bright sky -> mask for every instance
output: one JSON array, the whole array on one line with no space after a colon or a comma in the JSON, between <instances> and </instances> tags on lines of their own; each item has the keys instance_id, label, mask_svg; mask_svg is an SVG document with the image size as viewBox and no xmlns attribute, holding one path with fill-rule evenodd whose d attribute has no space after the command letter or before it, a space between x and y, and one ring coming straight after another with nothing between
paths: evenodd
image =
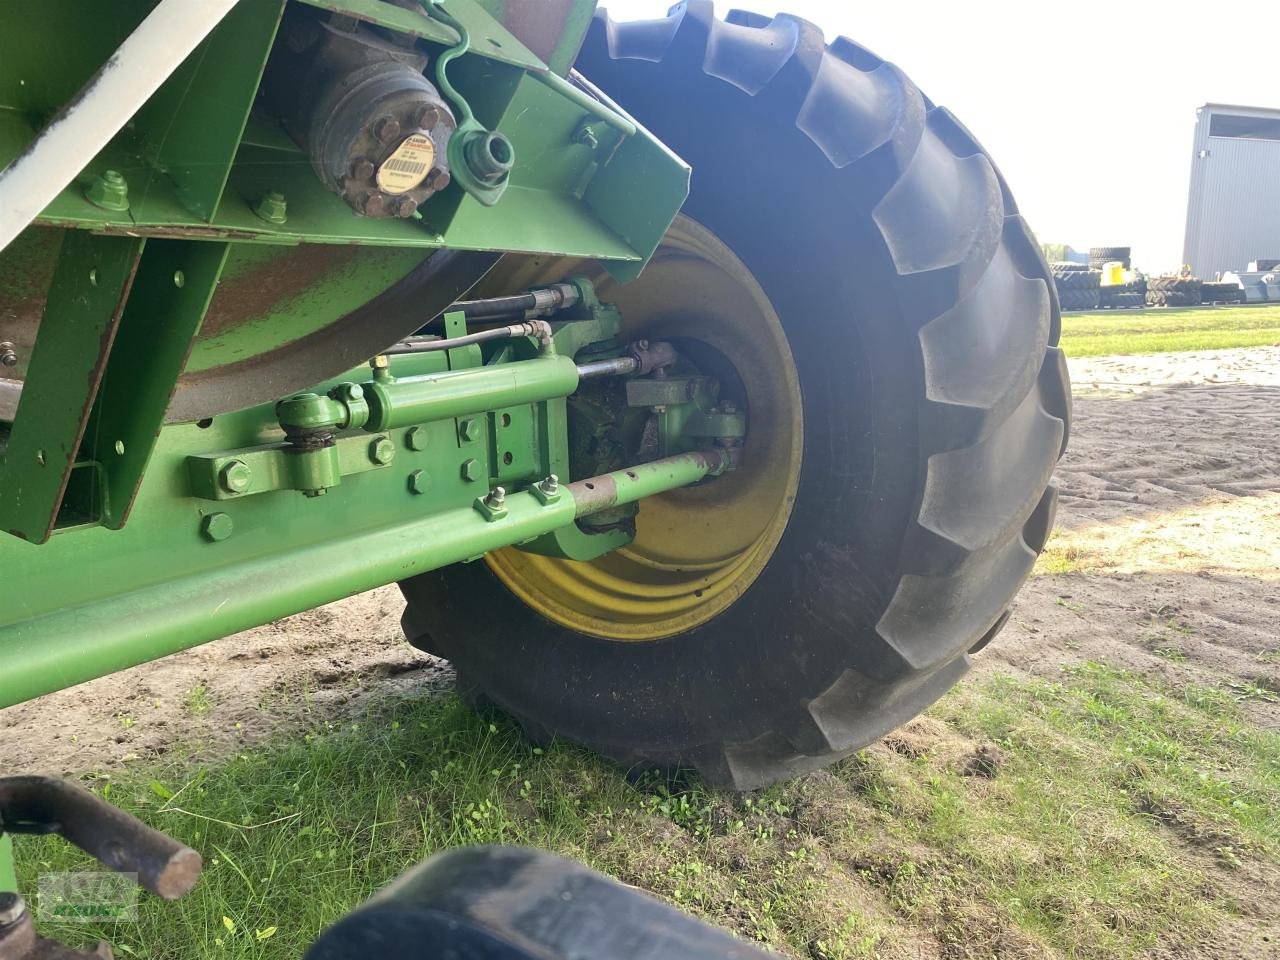
<instances>
[{"instance_id":1,"label":"bright sky","mask_svg":"<svg viewBox=\"0 0 1280 960\"><path fill-rule=\"evenodd\" d=\"M1176 268L1181 262L1196 108L1207 102L1280 107L1280 70L1274 19L1262 13L1268 6L1229 0L1193 6L1143 0L1112 4L1054 4L1021 0L854 2L847 0L716 0L720 15L733 6L773 15L781 9L819 24L830 38L843 34L902 68L937 104L947 106L982 142L1006 176L1022 210L1042 241L1068 243L1081 251L1096 245L1132 245L1135 266L1150 273ZM669 5L665 0L601 0L621 20L663 15Z\"/></svg>"}]
</instances>

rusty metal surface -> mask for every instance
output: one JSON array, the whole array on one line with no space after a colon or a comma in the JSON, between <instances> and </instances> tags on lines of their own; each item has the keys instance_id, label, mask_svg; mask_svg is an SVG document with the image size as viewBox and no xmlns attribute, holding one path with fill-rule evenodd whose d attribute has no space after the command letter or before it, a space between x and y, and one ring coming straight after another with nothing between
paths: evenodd
<instances>
[{"instance_id":1,"label":"rusty metal surface","mask_svg":"<svg viewBox=\"0 0 1280 960\"><path fill-rule=\"evenodd\" d=\"M78 950L40 936L37 932L29 910L18 921L0 928L0 960L113 960L114 955L109 945L100 941L93 950Z\"/></svg>"},{"instance_id":2,"label":"rusty metal surface","mask_svg":"<svg viewBox=\"0 0 1280 960\"><path fill-rule=\"evenodd\" d=\"M357 366L422 326L467 292L499 260L500 254L439 251L383 293L320 330L267 353L182 377L165 419L169 422L190 421L271 401L322 382ZM225 314L217 315L210 306L214 325L233 322Z\"/></svg>"},{"instance_id":3,"label":"rusty metal surface","mask_svg":"<svg viewBox=\"0 0 1280 960\"><path fill-rule=\"evenodd\" d=\"M40 776L21 776L0 779L0 828L11 834L58 834L116 872L136 873L140 886L165 899L177 899L189 891L198 879L202 866L201 857L196 851L149 827L79 786L55 778Z\"/></svg>"}]
</instances>

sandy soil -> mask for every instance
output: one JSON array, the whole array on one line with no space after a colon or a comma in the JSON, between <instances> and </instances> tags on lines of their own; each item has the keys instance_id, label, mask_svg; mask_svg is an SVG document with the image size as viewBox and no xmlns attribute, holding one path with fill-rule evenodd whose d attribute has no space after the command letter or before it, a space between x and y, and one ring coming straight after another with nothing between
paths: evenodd
<instances>
[{"instance_id":1,"label":"sandy soil","mask_svg":"<svg viewBox=\"0 0 1280 960\"><path fill-rule=\"evenodd\" d=\"M1055 476L1060 494L1056 533L1040 569L1018 599L1009 627L980 657L979 670L1002 669L1048 674L1068 660L1093 659L1169 678L1232 688L1259 724L1280 728L1280 579L1280 347L1071 361L1076 422L1070 447Z\"/></svg>"},{"instance_id":2,"label":"sandy soil","mask_svg":"<svg viewBox=\"0 0 1280 960\"><path fill-rule=\"evenodd\" d=\"M1060 490L1058 529L1043 567L1065 571L1038 575L1022 592L1007 630L979 658L977 669L1055 674L1064 662L1087 658L1186 680L1233 687L1261 724L1280 729L1280 707L1269 694L1280 686L1280 416L1280 347L1072 361L1076 420L1072 444L1055 478ZM420 693L449 683L450 667L407 646L398 627L403 600L393 585L0 712L0 751L10 769L77 772L164 753L174 741L194 742L211 756L262 739L277 730L359 710L369 698Z\"/></svg>"}]
</instances>

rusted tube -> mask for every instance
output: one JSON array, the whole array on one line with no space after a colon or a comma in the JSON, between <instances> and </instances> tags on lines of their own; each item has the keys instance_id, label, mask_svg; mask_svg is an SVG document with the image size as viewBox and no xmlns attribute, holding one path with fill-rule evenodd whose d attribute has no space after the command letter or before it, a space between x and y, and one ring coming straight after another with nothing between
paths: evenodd
<instances>
[{"instance_id":1,"label":"rusted tube","mask_svg":"<svg viewBox=\"0 0 1280 960\"><path fill-rule=\"evenodd\" d=\"M0 779L0 824L5 832L19 834L57 834L91 855L104 865L118 872L137 874L139 885L164 899L177 899L189 891L197 881L202 867L201 857L196 851L151 828L84 789L66 781L44 776L20 776Z\"/></svg>"},{"instance_id":2,"label":"rusted tube","mask_svg":"<svg viewBox=\"0 0 1280 960\"><path fill-rule=\"evenodd\" d=\"M679 454L568 484L567 488L575 503L577 519L620 505L634 502L649 496L692 484L707 476L721 472L729 466L729 454L720 448Z\"/></svg>"}]
</instances>

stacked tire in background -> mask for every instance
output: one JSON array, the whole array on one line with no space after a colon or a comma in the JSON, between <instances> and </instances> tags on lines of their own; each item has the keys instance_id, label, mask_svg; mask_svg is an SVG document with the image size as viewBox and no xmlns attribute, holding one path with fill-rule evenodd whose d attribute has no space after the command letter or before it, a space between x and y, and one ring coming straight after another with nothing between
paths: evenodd
<instances>
[{"instance_id":1,"label":"stacked tire in background","mask_svg":"<svg viewBox=\"0 0 1280 960\"><path fill-rule=\"evenodd\" d=\"M1146 301L1148 305L1169 307L1196 306L1201 303L1201 294L1202 282L1199 278L1178 276L1149 277L1147 283Z\"/></svg>"},{"instance_id":2,"label":"stacked tire in background","mask_svg":"<svg viewBox=\"0 0 1280 960\"><path fill-rule=\"evenodd\" d=\"M1101 290L1100 285L1101 272L1090 268L1085 264L1069 262L1060 262L1052 264L1051 271L1063 310L1086 310L1097 309L1100 305Z\"/></svg>"},{"instance_id":3,"label":"stacked tire in background","mask_svg":"<svg viewBox=\"0 0 1280 960\"><path fill-rule=\"evenodd\" d=\"M1131 247L1092 247L1089 252L1089 268L1095 270L1102 270L1107 263L1119 262L1125 270L1131 269Z\"/></svg>"},{"instance_id":4,"label":"stacked tire in background","mask_svg":"<svg viewBox=\"0 0 1280 960\"><path fill-rule=\"evenodd\" d=\"M1100 287L1100 306L1104 308L1122 309L1133 308L1140 308L1146 306L1146 299L1148 284L1146 276L1135 275L1133 279L1122 284L1116 284Z\"/></svg>"},{"instance_id":5,"label":"stacked tire in background","mask_svg":"<svg viewBox=\"0 0 1280 960\"><path fill-rule=\"evenodd\" d=\"M1214 282L1204 281L1201 286L1201 303L1205 304L1222 303L1240 303L1245 302L1245 290L1239 283L1229 282Z\"/></svg>"}]
</instances>

